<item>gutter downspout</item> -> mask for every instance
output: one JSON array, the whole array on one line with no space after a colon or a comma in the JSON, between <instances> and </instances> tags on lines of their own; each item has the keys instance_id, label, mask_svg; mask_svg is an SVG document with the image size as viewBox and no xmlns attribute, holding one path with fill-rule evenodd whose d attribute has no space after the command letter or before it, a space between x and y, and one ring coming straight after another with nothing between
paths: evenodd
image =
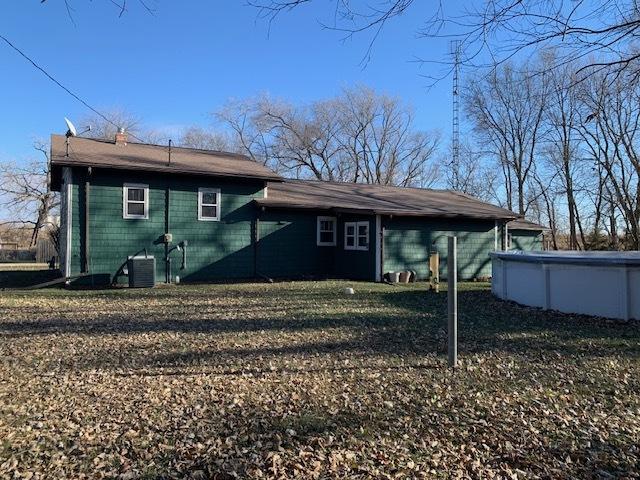
<instances>
[{"instance_id":1,"label":"gutter downspout","mask_svg":"<svg viewBox=\"0 0 640 480\"><path fill-rule=\"evenodd\" d=\"M380 214L376 214L375 219L375 230L376 234L375 255L376 259L375 278L375 282L381 282L383 274L383 259L384 237L384 231L382 225L382 218Z\"/></svg>"},{"instance_id":2,"label":"gutter downspout","mask_svg":"<svg viewBox=\"0 0 640 480\"><path fill-rule=\"evenodd\" d=\"M65 210L63 219L61 214L61 225L64 221L64 233L65 241L64 245L60 245L61 250L64 249L64 265L60 265L65 277L71 277L71 258L72 226L72 221L73 217L72 213L73 203L73 173L70 167L63 167L62 171L64 192L60 192L64 198Z\"/></svg>"},{"instance_id":3,"label":"gutter downspout","mask_svg":"<svg viewBox=\"0 0 640 480\"><path fill-rule=\"evenodd\" d=\"M170 188L167 181L165 192L165 234L168 234L170 231ZM164 243L165 261L165 283L170 284L171 282L171 260L169 254L169 244L165 239Z\"/></svg>"},{"instance_id":4,"label":"gutter downspout","mask_svg":"<svg viewBox=\"0 0 640 480\"><path fill-rule=\"evenodd\" d=\"M85 204L84 221L84 252L83 273L89 273L89 269L90 263L89 259L90 251L89 239L90 231L89 223L90 215L90 177L92 173L91 167L87 167L87 175L85 181L84 204Z\"/></svg>"},{"instance_id":5,"label":"gutter downspout","mask_svg":"<svg viewBox=\"0 0 640 480\"><path fill-rule=\"evenodd\" d=\"M258 244L260 239L259 236L259 232L260 220L258 214L254 217L253 228L253 247L254 253L253 257L254 263L253 267L254 271L254 277L259 277L258 266L258 262L259 246Z\"/></svg>"},{"instance_id":6,"label":"gutter downspout","mask_svg":"<svg viewBox=\"0 0 640 480\"><path fill-rule=\"evenodd\" d=\"M508 225L506 220L503 225L504 225L504 230L503 249L504 251L508 251Z\"/></svg>"}]
</instances>

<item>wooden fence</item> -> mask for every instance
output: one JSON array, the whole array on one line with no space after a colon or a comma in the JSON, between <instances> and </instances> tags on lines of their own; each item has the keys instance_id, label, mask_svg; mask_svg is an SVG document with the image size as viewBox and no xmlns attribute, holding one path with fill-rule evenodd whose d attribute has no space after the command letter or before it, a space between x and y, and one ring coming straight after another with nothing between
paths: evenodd
<instances>
[{"instance_id":1,"label":"wooden fence","mask_svg":"<svg viewBox=\"0 0 640 480\"><path fill-rule=\"evenodd\" d=\"M58 259L58 254L52 241L48 239L38 240L36 247L35 259L37 263L46 263L50 262L52 258L56 258L56 264Z\"/></svg>"}]
</instances>

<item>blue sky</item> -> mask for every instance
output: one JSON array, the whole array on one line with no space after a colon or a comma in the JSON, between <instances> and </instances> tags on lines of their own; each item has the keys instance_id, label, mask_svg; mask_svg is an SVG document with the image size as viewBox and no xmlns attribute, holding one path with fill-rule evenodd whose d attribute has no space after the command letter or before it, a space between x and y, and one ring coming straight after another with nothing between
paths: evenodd
<instances>
[{"instance_id":1,"label":"blue sky","mask_svg":"<svg viewBox=\"0 0 640 480\"><path fill-rule=\"evenodd\" d=\"M431 12L431 2L419 2L404 16L389 24L376 43L369 63L363 68L361 62L370 38L368 33L342 43L340 33L321 29L318 19L330 19L331 2L320 1L281 16L271 25L257 17L257 11L241 2L200 1L180 2L157 0L155 15L150 15L134 1L129 1L129 11L119 19L118 12L108 0L73 0L75 26L69 19L62 1L22 0L4 9L0 21L0 32L44 67L55 77L99 110L122 108L139 116L147 128L174 131L188 125L211 125L210 113L230 98L243 98L265 92L300 104L331 96L345 86L365 84L383 92L399 96L415 106L418 129L439 129L447 136L450 130L451 108L450 78L429 89L429 81L421 75L432 73L431 68L414 63L415 57L440 59L447 52L447 40L429 40L417 38L416 31ZM63 116L78 121L91 113L12 50L0 41L0 102L3 114L0 118L0 161L13 160L22 161L35 155L32 148L33 139L65 131Z\"/></svg>"}]
</instances>

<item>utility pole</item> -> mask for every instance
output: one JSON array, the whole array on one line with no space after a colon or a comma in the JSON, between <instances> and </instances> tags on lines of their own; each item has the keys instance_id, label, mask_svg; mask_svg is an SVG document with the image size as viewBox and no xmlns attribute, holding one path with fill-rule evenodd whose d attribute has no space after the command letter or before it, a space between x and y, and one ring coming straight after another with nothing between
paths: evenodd
<instances>
[{"instance_id":1,"label":"utility pole","mask_svg":"<svg viewBox=\"0 0 640 480\"><path fill-rule=\"evenodd\" d=\"M453 59L453 80L452 103L453 109L452 114L452 172L453 188L457 190L460 188L459 170L460 166L460 149L459 116L459 82L461 55L461 40L452 40L450 43L450 48Z\"/></svg>"}]
</instances>

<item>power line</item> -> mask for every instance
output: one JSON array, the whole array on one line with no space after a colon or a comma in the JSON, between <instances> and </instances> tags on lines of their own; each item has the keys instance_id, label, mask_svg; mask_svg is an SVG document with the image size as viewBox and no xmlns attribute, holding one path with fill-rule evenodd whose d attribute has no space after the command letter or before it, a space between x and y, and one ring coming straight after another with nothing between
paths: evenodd
<instances>
[{"instance_id":1,"label":"power line","mask_svg":"<svg viewBox=\"0 0 640 480\"><path fill-rule=\"evenodd\" d=\"M120 127L107 117L89 104L75 93L65 86L51 75L24 52L4 36L0 33L0 38L8 45L37 69L42 72L45 76L86 107L113 126L119 129ZM145 142L131 133L128 134L144 144Z\"/></svg>"}]
</instances>

